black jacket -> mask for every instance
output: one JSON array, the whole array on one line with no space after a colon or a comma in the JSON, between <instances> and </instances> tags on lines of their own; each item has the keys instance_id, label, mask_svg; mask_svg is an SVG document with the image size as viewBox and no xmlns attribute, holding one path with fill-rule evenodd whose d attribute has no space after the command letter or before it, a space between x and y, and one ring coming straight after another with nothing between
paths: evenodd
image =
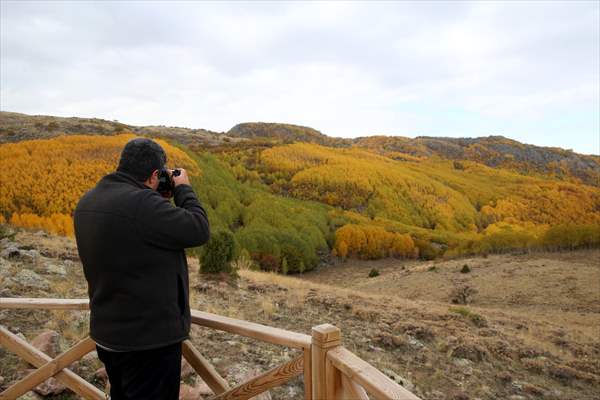
<instances>
[{"instance_id":1,"label":"black jacket","mask_svg":"<svg viewBox=\"0 0 600 400\"><path fill-rule=\"evenodd\" d=\"M191 186L182 184L174 188L174 205L157 192L136 181L131 175L121 172L116 172L104 176L93 189L87 192L80 200L74 212L75 233L79 254L87 281L90 301L90 337L99 344L117 350L127 351L156 348L185 340L189 337L190 323L188 268L184 248L202 245L209 240L210 234L208 218Z\"/></svg>"}]
</instances>

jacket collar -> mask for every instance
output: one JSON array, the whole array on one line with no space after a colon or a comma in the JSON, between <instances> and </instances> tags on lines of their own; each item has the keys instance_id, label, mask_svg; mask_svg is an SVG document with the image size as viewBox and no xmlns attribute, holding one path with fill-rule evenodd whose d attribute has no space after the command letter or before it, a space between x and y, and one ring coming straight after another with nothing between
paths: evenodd
<instances>
[{"instance_id":1,"label":"jacket collar","mask_svg":"<svg viewBox=\"0 0 600 400\"><path fill-rule=\"evenodd\" d=\"M115 181L123 182L128 183L139 188L146 189L151 189L143 183L136 180L137 179L128 173L121 171L116 171L107 175L105 178Z\"/></svg>"}]
</instances>

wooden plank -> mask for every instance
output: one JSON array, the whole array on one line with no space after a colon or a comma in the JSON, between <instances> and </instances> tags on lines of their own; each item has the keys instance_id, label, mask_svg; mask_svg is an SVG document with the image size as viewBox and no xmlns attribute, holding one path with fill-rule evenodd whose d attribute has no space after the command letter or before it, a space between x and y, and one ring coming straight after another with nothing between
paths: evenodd
<instances>
[{"instance_id":1,"label":"wooden plank","mask_svg":"<svg viewBox=\"0 0 600 400\"><path fill-rule=\"evenodd\" d=\"M53 376L94 349L95 349L95 343L91 338L86 337L64 353L51 360L5 390L2 395L7 398L17 398L31 390L44 381Z\"/></svg>"},{"instance_id":2,"label":"wooden plank","mask_svg":"<svg viewBox=\"0 0 600 400\"><path fill-rule=\"evenodd\" d=\"M312 368L311 349L304 349L303 352L304 359L303 368L304 393L304 400L312 400Z\"/></svg>"},{"instance_id":3,"label":"wooden plank","mask_svg":"<svg viewBox=\"0 0 600 400\"><path fill-rule=\"evenodd\" d=\"M311 357L312 363L311 367L312 371L312 395L313 399L325 399L327 395L326 358L326 355L329 350L341 344L341 334L338 328L330 324L323 324L312 328L312 352Z\"/></svg>"},{"instance_id":4,"label":"wooden plank","mask_svg":"<svg viewBox=\"0 0 600 400\"><path fill-rule=\"evenodd\" d=\"M345 400L342 396L342 392L341 373L332 363L329 359L326 359L325 364L326 388L326 399L337 400Z\"/></svg>"},{"instance_id":5,"label":"wooden plank","mask_svg":"<svg viewBox=\"0 0 600 400\"><path fill-rule=\"evenodd\" d=\"M46 298L0 298L0 309L7 308L32 309L60 309L64 310L68 309L73 310L85 310L89 308L89 299L68 299Z\"/></svg>"},{"instance_id":6,"label":"wooden plank","mask_svg":"<svg viewBox=\"0 0 600 400\"><path fill-rule=\"evenodd\" d=\"M303 370L304 357L301 355L280 366L272 369L256 377L233 388L226 392L210 398L210 400L246 400L258 395L270 389L281 385L293 378L301 374Z\"/></svg>"},{"instance_id":7,"label":"wooden plank","mask_svg":"<svg viewBox=\"0 0 600 400\"><path fill-rule=\"evenodd\" d=\"M373 395L376 399L387 400L420 400L419 398L389 378L374 367L345 348L341 346L328 351L327 356L336 368L337 368L349 378L362 386L369 393Z\"/></svg>"},{"instance_id":8,"label":"wooden plank","mask_svg":"<svg viewBox=\"0 0 600 400\"><path fill-rule=\"evenodd\" d=\"M0 344L16 354L35 367L40 367L53 359L28 343L2 326L0 326ZM70 370L64 369L56 374L55 378L79 395L86 399L97 400L104 400L106 397L103 392ZM0 399L5 398L1 394Z\"/></svg>"},{"instance_id":9,"label":"wooden plank","mask_svg":"<svg viewBox=\"0 0 600 400\"><path fill-rule=\"evenodd\" d=\"M247 321L240 320L196 310L191 311L192 322L199 325L248 337L263 341L269 343L304 349L310 348L311 342L311 337L306 335Z\"/></svg>"},{"instance_id":10,"label":"wooden plank","mask_svg":"<svg viewBox=\"0 0 600 400\"><path fill-rule=\"evenodd\" d=\"M370 400L365 390L359 385L343 374L341 374L342 392L342 398L350 400Z\"/></svg>"},{"instance_id":11,"label":"wooden plank","mask_svg":"<svg viewBox=\"0 0 600 400\"><path fill-rule=\"evenodd\" d=\"M185 340L182 345L182 353L185 358L203 380L215 394L220 394L225 392L230 388L226 380L222 378L214 368L193 345L189 340Z\"/></svg>"}]
</instances>

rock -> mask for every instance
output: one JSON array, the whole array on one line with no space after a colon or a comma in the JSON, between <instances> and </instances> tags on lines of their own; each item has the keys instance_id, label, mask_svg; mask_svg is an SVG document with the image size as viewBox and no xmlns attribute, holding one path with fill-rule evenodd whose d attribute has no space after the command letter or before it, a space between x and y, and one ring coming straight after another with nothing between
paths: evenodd
<instances>
[{"instance_id":1,"label":"rock","mask_svg":"<svg viewBox=\"0 0 600 400\"><path fill-rule=\"evenodd\" d=\"M406 341L405 338L401 336L395 336L395 335L391 337L391 338L393 345L397 347L404 347L408 345L407 339Z\"/></svg>"},{"instance_id":2,"label":"rock","mask_svg":"<svg viewBox=\"0 0 600 400\"><path fill-rule=\"evenodd\" d=\"M182 358L181 365L181 379L184 379L194 374L195 372L193 368L185 358Z\"/></svg>"},{"instance_id":3,"label":"rock","mask_svg":"<svg viewBox=\"0 0 600 400\"><path fill-rule=\"evenodd\" d=\"M461 358L476 362L483 361L487 354L485 350L477 345L473 344L461 344L453 349L451 355L454 358Z\"/></svg>"},{"instance_id":4,"label":"rock","mask_svg":"<svg viewBox=\"0 0 600 400\"><path fill-rule=\"evenodd\" d=\"M6 245L2 251L0 253L0 257L2 257L8 259L14 259L20 257L21 253L16 244L12 243Z\"/></svg>"},{"instance_id":5,"label":"rock","mask_svg":"<svg viewBox=\"0 0 600 400\"><path fill-rule=\"evenodd\" d=\"M19 397L18 400L38 400L42 399L42 397L36 393L31 391Z\"/></svg>"},{"instance_id":6,"label":"rock","mask_svg":"<svg viewBox=\"0 0 600 400\"><path fill-rule=\"evenodd\" d=\"M453 360L453 364L458 367L459 367L462 374L466 376L471 376L473 373L473 369L471 366L472 362L470 360L462 358L458 358Z\"/></svg>"},{"instance_id":7,"label":"rock","mask_svg":"<svg viewBox=\"0 0 600 400\"><path fill-rule=\"evenodd\" d=\"M44 264L44 265L46 273L51 274L66 276L67 272L64 266L48 263Z\"/></svg>"},{"instance_id":8,"label":"rock","mask_svg":"<svg viewBox=\"0 0 600 400\"><path fill-rule=\"evenodd\" d=\"M199 399L201 395L197 387L193 387L186 384L181 384L180 387L179 396L179 400L195 400Z\"/></svg>"},{"instance_id":9,"label":"rock","mask_svg":"<svg viewBox=\"0 0 600 400\"><path fill-rule=\"evenodd\" d=\"M429 393L429 397L428 398L432 400L444 400L446 399L446 395L442 392L437 390L433 390L433 391Z\"/></svg>"},{"instance_id":10,"label":"rock","mask_svg":"<svg viewBox=\"0 0 600 400\"><path fill-rule=\"evenodd\" d=\"M411 336L408 336L408 343L412 348L416 350L420 350L424 348L425 346L422 342L415 338Z\"/></svg>"},{"instance_id":11,"label":"rock","mask_svg":"<svg viewBox=\"0 0 600 400\"><path fill-rule=\"evenodd\" d=\"M97 359L98 359L98 356L96 351L93 351L83 356L81 360L88 363L93 362Z\"/></svg>"},{"instance_id":12,"label":"rock","mask_svg":"<svg viewBox=\"0 0 600 400\"><path fill-rule=\"evenodd\" d=\"M53 377L40 384L34 389L35 392L43 396L56 395L61 393L66 390L66 386L57 380Z\"/></svg>"},{"instance_id":13,"label":"rock","mask_svg":"<svg viewBox=\"0 0 600 400\"><path fill-rule=\"evenodd\" d=\"M393 371L389 369L383 369L382 372L391 379L409 391L414 392L415 388L414 384L409 380L399 375Z\"/></svg>"},{"instance_id":14,"label":"rock","mask_svg":"<svg viewBox=\"0 0 600 400\"><path fill-rule=\"evenodd\" d=\"M46 290L50 288L49 282L45 279L36 273L30 270L26 269L20 269L11 279L12 283L28 288L32 288Z\"/></svg>"},{"instance_id":15,"label":"rock","mask_svg":"<svg viewBox=\"0 0 600 400\"><path fill-rule=\"evenodd\" d=\"M27 250L19 249L20 253L21 253L20 258L24 261L31 262L35 262L40 257L40 253L36 250L32 249L31 250Z\"/></svg>"},{"instance_id":16,"label":"rock","mask_svg":"<svg viewBox=\"0 0 600 400\"><path fill-rule=\"evenodd\" d=\"M60 352L59 340L60 336L56 331L49 330L40 334L33 339L31 343L36 348L49 356L53 358L57 356Z\"/></svg>"},{"instance_id":17,"label":"rock","mask_svg":"<svg viewBox=\"0 0 600 400\"><path fill-rule=\"evenodd\" d=\"M0 258L0 277L7 277L11 275L12 265L12 263L8 260L4 258Z\"/></svg>"},{"instance_id":18,"label":"rock","mask_svg":"<svg viewBox=\"0 0 600 400\"><path fill-rule=\"evenodd\" d=\"M207 384L203 381L201 381L200 384L197 385L196 388L201 396L210 396L214 394L213 392Z\"/></svg>"},{"instance_id":19,"label":"rock","mask_svg":"<svg viewBox=\"0 0 600 400\"><path fill-rule=\"evenodd\" d=\"M94 372L94 377L100 381L104 383L108 381L108 376L104 367L103 367L101 368L100 368Z\"/></svg>"}]
</instances>

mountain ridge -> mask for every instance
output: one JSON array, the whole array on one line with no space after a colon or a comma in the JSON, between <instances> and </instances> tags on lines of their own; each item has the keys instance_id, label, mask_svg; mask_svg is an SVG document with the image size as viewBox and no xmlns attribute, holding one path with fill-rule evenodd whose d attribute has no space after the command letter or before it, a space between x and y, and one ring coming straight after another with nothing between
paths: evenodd
<instances>
[{"instance_id":1,"label":"mountain ridge","mask_svg":"<svg viewBox=\"0 0 600 400\"><path fill-rule=\"evenodd\" d=\"M48 138L64 134L81 134L114 135L128 132L153 137L170 139L182 144L213 147L256 141L287 144L299 141L334 147L360 147L394 159L410 160L435 157L456 161L475 161L494 168L503 168L523 174L541 174L564 180L574 180L592 186L600 187L600 156L581 154L568 149L527 144L499 135L470 138L462 138L419 136L412 138L400 136L376 135L351 138L341 138L329 136L311 127L291 124L266 122L248 122L236 124L226 132L218 132L207 130L157 125L137 126L96 118L60 117L0 111L0 144L33 139Z\"/></svg>"}]
</instances>

